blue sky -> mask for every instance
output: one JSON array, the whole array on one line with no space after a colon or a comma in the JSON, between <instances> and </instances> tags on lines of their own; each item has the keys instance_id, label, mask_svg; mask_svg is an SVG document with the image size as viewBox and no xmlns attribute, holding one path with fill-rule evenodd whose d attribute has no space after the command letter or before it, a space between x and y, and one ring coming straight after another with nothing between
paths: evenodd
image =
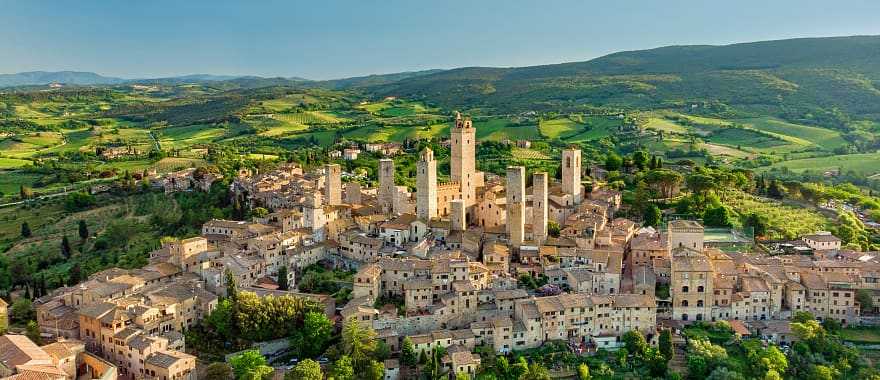
<instances>
[{"instance_id":1,"label":"blue sky","mask_svg":"<svg viewBox=\"0 0 880 380\"><path fill-rule=\"evenodd\" d=\"M720 44L811 36L880 35L880 1L874 0L748 0L726 1L702 0L521 1L513 0L384 1L374 0L344 1L224 1L220 0L78 1L0 0L0 73L40 70L78 70L128 78L168 76L194 73L275 76L296 76L319 79L426 69L471 66L518 66L586 60L616 51L688 44Z\"/></svg>"}]
</instances>

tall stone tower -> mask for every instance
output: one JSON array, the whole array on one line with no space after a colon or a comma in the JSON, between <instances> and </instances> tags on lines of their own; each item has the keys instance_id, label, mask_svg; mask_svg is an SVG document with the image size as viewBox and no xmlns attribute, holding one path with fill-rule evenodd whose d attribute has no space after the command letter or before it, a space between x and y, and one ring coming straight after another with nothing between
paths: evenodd
<instances>
[{"instance_id":1,"label":"tall stone tower","mask_svg":"<svg viewBox=\"0 0 880 380\"><path fill-rule=\"evenodd\" d=\"M512 166L507 168L506 200L507 206L507 231L511 244L516 245L521 245L524 239L525 232L524 230L525 198L525 168L521 166Z\"/></svg>"},{"instance_id":2,"label":"tall stone tower","mask_svg":"<svg viewBox=\"0 0 880 380\"><path fill-rule=\"evenodd\" d=\"M390 159L379 159L379 171L378 176L379 180L378 201L383 213L390 214L393 210L393 206L395 195L397 191L394 179L394 162Z\"/></svg>"},{"instance_id":3,"label":"tall stone tower","mask_svg":"<svg viewBox=\"0 0 880 380\"><path fill-rule=\"evenodd\" d=\"M338 205L342 203L341 167L337 164L327 164L325 167L325 174L326 178L324 182L326 202L329 205Z\"/></svg>"},{"instance_id":4,"label":"tall stone tower","mask_svg":"<svg viewBox=\"0 0 880 380\"><path fill-rule=\"evenodd\" d=\"M455 123L451 130L451 155L450 162L451 170L450 177L452 181L461 183L461 199L465 200L466 207L472 206L476 201L476 177L475 154L475 128L473 128L472 121L468 118L462 119L460 113L456 113Z\"/></svg>"},{"instance_id":5,"label":"tall stone tower","mask_svg":"<svg viewBox=\"0 0 880 380\"><path fill-rule=\"evenodd\" d=\"M466 228L466 207L464 201L459 199L450 201L450 206L451 210L450 215L450 220L451 224L450 229L453 231L464 231Z\"/></svg>"},{"instance_id":6,"label":"tall stone tower","mask_svg":"<svg viewBox=\"0 0 880 380\"><path fill-rule=\"evenodd\" d=\"M427 221L438 216L437 191L437 164L434 159L433 152L430 148L425 148L421 154L420 159L417 164L417 213L418 217Z\"/></svg>"},{"instance_id":7,"label":"tall stone tower","mask_svg":"<svg viewBox=\"0 0 880 380\"><path fill-rule=\"evenodd\" d=\"M361 187L359 183L355 182L347 182L345 189L345 202L349 204L359 204L362 202L361 195Z\"/></svg>"},{"instance_id":8,"label":"tall stone tower","mask_svg":"<svg viewBox=\"0 0 880 380\"><path fill-rule=\"evenodd\" d=\"M305 227L309 227L313 231L313 235L316 241L323 241L325 238L325 227L326 223L322 200L321 192L315 191L306 195L305 203L303 209L304 223Z\"/></svg>"},{"instance_id":9,"label":"tall stone tower","mask_svg":"<svg viewBox=\"0 0 880 380\"><path fill-rule=\"evenodd\" d=\"M540 244L546 240L548 233L547 229L548 217L548 175L545 171L533 174L532 231L534 240Z\"/></svg>"},{"instance_id":10,"label":"tall stone tower","mask_svg":"<svg viewBox=\"0 0 880 380\"><path fill-rule=\"evenodd\" d=\"M574 148L568 148L562 151L562 191L572 196L574 203L580 203L583 198L581 182L581 150Z\"/></svg>"}]
</instances>

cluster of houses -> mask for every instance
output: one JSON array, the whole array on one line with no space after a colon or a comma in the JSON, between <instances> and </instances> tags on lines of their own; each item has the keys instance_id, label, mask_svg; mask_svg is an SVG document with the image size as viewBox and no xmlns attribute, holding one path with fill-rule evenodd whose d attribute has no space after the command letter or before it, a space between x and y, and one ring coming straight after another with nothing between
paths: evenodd
<instances>
[{"instance_id":1,"label":"cluster of houses","mask_svg":"<svg viewBox=\"0 0 880 380\"><path fill-rule=\"evenodd\" d=\"M200 237L168 242L151 254L149 266L136 270L108 270L93 275L81 284L57 290L35 302L40 330L53 344L37 348L15 337L0 341L0 353L13 346L29 355L13 355L22 362L11 367L0 358L0 376L12 376L29 371L37 363L49 373L97 378L154 379L194 379L195 357L186 354L182 332L210 313L224 294L231 273L239 287L260 294L286 294L313 299L325 305L327 314L371 328L395 352L408 337L419 351L445 347L444 362L452 372L474 373L481 363L473 348L486 344L501 353L537 347L549 341L564 341L583 350L619 348L623 334L636 330L654 342L659 328L701 321L731 320L739 335L758 334L780 340L792 339L785 320L798 311L809 311L821 319L832 318L848 325L862 320L855 293L866 289L880 306L880 261L845 255L839 240L826 232L803 237L800 242L811 249L810 254L730 253L704 241L704 228L696 221L676 220L657 230L614 215L621 206L621 193L594 185L589 192L581 183L582 161L580 149L563 149L561 181L551 181L547 173L533 173L529 180L523 167L509 167L504 177L476 171L476 132L470 120L457 117L451 131L450 182L437 182L437 162L428 148L419 154L416 192L394 183L394 161L379 160L378 188L364 188L356 182L343 183L341 166L333 164L308 172L290 163L263 174L240 173L230 186L235 197L271 211L250 221L211 220L203 225ZM295 292L298 276L308 265L319 264L355 270L350 301L338 307L331 296ZM172 190L193 182L195 171L167 177ZM398 377L400 364L394 358L385 362L387 380ZM282 272L292 290L279 289ZM57 355L59 343L72 355Z\"/></svg>"}]
</instances>

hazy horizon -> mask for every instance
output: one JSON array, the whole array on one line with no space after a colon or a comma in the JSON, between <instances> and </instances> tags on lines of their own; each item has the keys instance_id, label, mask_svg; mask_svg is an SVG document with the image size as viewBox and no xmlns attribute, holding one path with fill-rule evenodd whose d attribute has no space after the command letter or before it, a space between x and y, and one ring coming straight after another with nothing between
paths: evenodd
<instances>
[{"instance_id":1,"label":"hazy horizon","mask_svg":"<svg viewBox=\"0 0 880 380\"><path fill-rule=\"evenodd\" d=\"M640 50L672 45L719 45L780 39L880 34L880 26L871 15L880 13L880 2L848 0L836 3L833 9L818 0L765 2L749 0L732 4L709 4L698 1L674 1L663 4L609 4L593 5L589 2L555 2L550 6L528 2L492 1L473 3L458 1L424 4L395 1L378 4L351 2L306 5L273 1L254 3L215 1L128 3L82 1L73 6L14 1L5 3L6 12L0 15L0 31L8 37L0 41L6 59L0 61L0 74L39 71L79 71L129 79L167 77L194 74L277 77L297 77L319 80L388 73L474 66L511 67L583 61L619 51Z\"/></svg>"}]
</instances>

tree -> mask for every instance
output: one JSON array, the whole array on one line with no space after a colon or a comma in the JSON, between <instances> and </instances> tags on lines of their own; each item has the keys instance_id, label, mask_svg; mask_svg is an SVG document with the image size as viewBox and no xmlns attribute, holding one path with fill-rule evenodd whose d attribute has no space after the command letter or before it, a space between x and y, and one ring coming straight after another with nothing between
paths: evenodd
<instances>
[{"instance_id":1,"label":"tree","mask_svg":"<svg viewBox=\"0 0 880 380\"><path fill-rule=\"evenodd\" d=\"M672 338L672 334L670 329L664 329L660 334L658 343L660 352L667 361L668 361L674 358L674 350Z\"/></svg>"},{"instance_id":2,"label":"tree","mask_svg":"<svg viewBox=\"0 0 880 380\"><path fill-rule=\"evenodd\" d=\"M609 171L616 171L620 169L623 163L622 158L614 152L610 152L606 157L605 165L605 169Z\"/></svg>"},{"instance_id":3,"label":"tree","mask_svg":"<svg viewBox=\"0 0 880 380\"><path fill-rule=\"evenodd\" d=\"M418 364L418 358L413 344L411 339L407 335L404 339L401 346L401 363L408 366L414 366Z\"/></svg>"},{"instance_id":4,"label":"tree","mask_svg":"<svg viewBox=\"0 0 880 380\"><path fill-rule=\"evenodd\" d=\"M710 380L745 380L745 377L741 374L725 367L718 367L705 379Z\"/></svg>"},{"instance_id":5,"label":"tree","mask_svg":"<svg viewBox=\"0 0 880 380\"><path fill-rule=\"evenodd\" d=\"M521 380L552 380L548 370L539 363L533 363L528 366L527 372L518 377Z\"/></svg>"},{"instance_id":6,"label":"tree","mask_svg":"<svg viewBox=\"0 0 880 380\"><path fill-rule=\"evenodd\" d=\"M371 360L367 368L364 378L366 380L381 380L384 378L384 374L385 370L384 365L382 362L375 360Z\"/></svg>"},{"instance_id":7,"label":"tree","mask_svg":"<svg viewBox=\"0 0 880 380\"><path fill-rule=\"evenodd\" d=\"M628 351L638 357L644 357L647 349L649 347L645 338L638 330L631 330L623 335L623 340Z\"/></svg>"},{"instance_id":8,"label":"tree","mask_svg":"<svg viewBox=\"0 0 880 380\"><path fill-rule=\"evenodd\" d=\"M85 221L86 220L80 220L78 226L78 232L81 239L81 240L85 240L88 238L89 234L88 227Z\"/></svg>"},{"instance_id":9,"label":"tree","mask_svg":"<svg viewBox=\"0 0 880 380\"><path fill-rule=\"evenodd\" d=\"M547 227L548 231L548 235L552 237L559 237L561 230L560 226L557 222L553 221L548 221Z\"/></svg>"},{"instance_id":10,"label":"tree","mask_svg":"<svg viewBox=\"0 0 880 380\"><path fill-rule=\"evenodd\" d=\"M71 257L72 251L69 240L67 236L68 235L64 235L62 239L61 246L61 252L62 256L66 259L68 259Z\"/></svg>"},{"instance_id":11,"label":"tree","mask_svg":"<svg viewBox=\"0 0 880 380\"><path fill-rule=\"evenodd\" d=\"M281 266L278 271L277 275L278 281L278 285L280 290L285 290L285 291L289 289L288 270L287 266Z\"/></svg>"},{"instance_id":12,"label":"tree","mask_svg":"<svg viewBox=\"0 0 880 380\"><path fill-rule=\"evenodd\" d=\"M862 313L873 310L873 299L870 291L866 289L860 289L856 291L856 301L859 302Z\"/></svg>"},{"instance_id":13,"label":"tree","mask_svg":"<svg viewBox=\"0 0 880 380\"><path fill-rule=\"evenodd\" d=\"M74 285L79 283L82 279L82 270L79 263L75 263L71 268L68 273L69 278L68 279L68 285Z\"/></svg>"},{"instance_id":14,"label":"tree","mask_svg":"<svg viewBox=\"0 0 880 380\"><path fill-rule=\"evenodd\" d=\"M311 359L305 359L297 364L293 369L285 374L284 380L323 380L323 374L319 363ZM212 377L206 377L210 379Z\"/></svg>"},{"instance_id":15,"label":"tree","mask_svg":"<svg viewBox=\"0 0 880 380\"><path fill-rule=\"evenodd\" d=\"M352 360L348 355L343 355L332 365L331 375L334 380L354 380L354 370Z\"/></svg>"},{"instance_id":16,"label":"tree","mask_svg":"<svg viewBox=\"0 0 880 380\"><path fill-rule=\"evenodd\" d=\"M578 366L577 370L578 376L578 380L591 380L591 376L589 371L589 367L585 364L584 365L583 363Z\"/></svg>"},{"instance_id":17,"label":"tree","mask_svg":"<svg viewBox=\"0 0 880 380\"><path fill-rule=\"evenodd\" d=\"M639 170L643 170L648 162L649 158L648 154L644 151L638 151L633 153L632 158L633 163Z\"/></svg>"},{"instance_id":18,"label":"tree","mask_svg":"<svg viewBox=\"0 0 880 380\"><path fill-rule=\"evenodd\" d=\"M333 330L333 324L324 313L312 311L305 314L302 332L303 338L303 349L306 356L313 357L317 356L324 352L328 343L332 336Z\"/></svg>"},{"instance_id":19,"label":"tree","mask_svg":"<svg viewBox=\"0 0 880 380\"><path fill-rule=\"evenodd\" d=\"M746 219L743 223L744 228L753 228L754 236L766 236L768 231L768 223L765 217L753 212L747 215Z\"/></svg>"},{"instance_id":20,"label":"tree","mask_svg":"<svg viewBox=\"0 0 880 380\"><path fill-rule=\"evenodd\" d=\"M426 364L428 362L428 358L426 353L424 349L420 351L420 353L418 363L422 365Z\"/></svg>"},{"instance_id":21,"label":"tree","mask_svg":"<svg viewBox=\"0 0 880 380\"><path fill-rule=\"evenodd\" d=\"M227 296L233 303L237 302L238 295L237 282L235 276L231 270L231 269L227 268L224 273L226 281L226 286Z\"/></svg>"},{"instance_id":22,"label":"tree","mask_svg":"<svg viewBox=\"0 0 880 380\"><path fill-rule=\"evenodd\" d=\"M470 380L470 376L465 372L459 372L455 374L455 380Z\"/></svg>"},{"instance_id":23,"label":"tree","mask_svg":"<svg viewBox=\"0 0 880 380\"><path fill-rule=\"evenodd\" d=\"M727 207L723 205L719 205L716 207L710 207L704 212L703 219L705 225L715 227L729 227L733 225L731 220L730 213Z\"/></svg>"},{"instance_id":24,"label":"tree","mask_svg":"<svg viewBox=\"0 0 880 380\"><path fill-rule=\"evenodd\" d=\"M236 380L259 380L272 373L274 370L268 366L266 358L262 356L258 350L248 350L229 358L229 364L233 369Z\"/></svg>"},{"instance_id":25,"label":"tree","mask_svg":"<svg viewBox=\"0 0 880 380\"><path fill-rule=\"evenodd\" d=\"M207 366L205 373L205 379L229 380L233 380L233 371L231 367L227 364L222 362L215 362Z\"/></svg>"},{"instance_id":26,"label":"tree","mask_svg":"<svg viewBox=\"0 0 880 380\"><path fill-rule=\"evenodd\" d=\"M43 345L41 334L39 328L39 327L35 321L32 320L27 323L25 335L32 341L37 345Z\"/></svg>"},{"instance_id":27,"label":"tree","mask_svg":"<svg viewBox=\"0 0 880 380\"><path fill-rule=\"evenodd\" d=\"M29 199L33 197L33 190L29 187L22 185L20 187L20 198L21 200L25 200Z\"/></svg>"},{"instance_id":28,"label":"tree","mask_svg":"<svg viewBox=\"0 0 880 380\"><path fill-rule=\"evenodd\" d=\"M19 298L14 301L9 310L9 316L12 322L15 322L23 324L28 322L36 318L36 315L31 300L24 298Z\"/></svg>"},{"instance_id":29,"label":"tree","mask_svg":"<svg viewBox=\"0 0 880 380\"><path fill-rule=\"evenodd\" d=\"M376 349L376 343L375 338L376 334L374 330L365 328L354 318L350 318L344 323L341 336L342 352L346 355L350 356L355 368L360 372L364 370L367 364L367 357Z\"/></svg>"},{"instance_id":30,"label":"tree","mask_svg":"<svg viewBox=\"0 0 880 380\"><path fill-rule=\"evenodd\" d=\"M28 238L32 236L32 233L29 225L28 222L23 222L21 225L21 236L25 238Z\"/></svg>"},{"instance_id":31,"label":"tree","mask_svg":"<svg viewBox=\"0 0 880 380\"><path fill-rule=\"evenodd\" d=\"M648 205L645 209L643 217L643 225L655 227L659 225L662 219L662 213L658 206L653 203Z\"/></svg>"}]
</instances>

